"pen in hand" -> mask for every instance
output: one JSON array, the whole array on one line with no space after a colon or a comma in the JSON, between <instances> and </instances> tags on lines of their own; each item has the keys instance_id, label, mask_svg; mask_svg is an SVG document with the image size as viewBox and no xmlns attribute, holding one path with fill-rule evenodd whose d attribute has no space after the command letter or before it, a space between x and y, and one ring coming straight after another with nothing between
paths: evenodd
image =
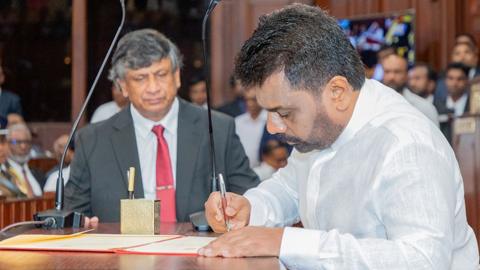
<instances>
[{"instance_id":1,"label":"pen in hand","mask_svg":"<svg viewBox=\"0 0 480 270\"><path fill-rule=\"evenodd\" d=\"M130 166L129 171L127 171L128 181L128 195L129 199L133 199L134 197L134 188L135 172L135 168Z\"/></svg>"},{"instance_id":2,"label":"pen in hand","mask_svg":"<svg viewBox=\"0 0 480 270\"><path fill-rule=\"evenodd\" d=\"M219 177L219 182L220 190L222 205L222 209L225 223L227 231L228 233L231 229L231 226L230 221L226 214L227 201L226 196L226 189L224 179L222 174L220 172Z\"/></svg>"}]
</instances>

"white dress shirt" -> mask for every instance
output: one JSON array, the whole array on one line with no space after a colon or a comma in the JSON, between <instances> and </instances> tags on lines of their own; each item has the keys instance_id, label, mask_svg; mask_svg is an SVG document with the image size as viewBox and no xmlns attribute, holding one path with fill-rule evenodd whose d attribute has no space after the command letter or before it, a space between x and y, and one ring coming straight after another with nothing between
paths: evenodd
<instances>
[{"instance_id":1,"label":"white dress shirt","mask_svg":"<svg viewBox=\"0 0 480 270\"><path fill-rule=\"evenodd\" d=\"M56 170L49 175L45 183L43 190L45 192L55 192L56 190L57 181L59 173L59 170ZM64 167L62 171L62 175L64 186L66 185L69 179L70 173L70 166L66 166L68 167Z\"/></svg>"},{"instance_id":2,"label":"white dress shirt","mask_svg":"<svg viewBox=\"0 0 480 270\"><path fill-rule=\"evenodd\" d=\"M258 166L260 163L259 157L260 153L260 144L264 129L266 124L268 112L263 109L256 119L253 119L249 113L247 112L236 117L235 118L236 132L245 150L246 154L249 159L249 163L251 168Z\"/></svg>"},{"instance_id":3,"label":"white dress shirt","mask_svg":"<svg viewBox=\"0 0 480 270\"><path fill-rule=\"evenodd\" d=\"M176 97L169 111L161 121L155 122L144 117L138 112L131 103L131 113L134 125L137 147L138 151L144 191L144 195L146 199L156 199L156 169L157 147L157 138L151 129L156 125L162 125L164 128L164 136L168 145L172 171L174 182L174 188L176 185L176 171L177 149L177 132L178 122L179 102Z\"/></svg>"},{"instance_id":4,"label":"white dress shirt","mask_svg":"<svg viewBox=\"0 0 480 270\"><path fill-rule=\"evenodd\" d=\"M276 169L265 162L261 162L261 164L257 167L253 168L254 172L259 176L260 181L263 181L270 178L276 171Z\"/></svg>"},{"instance_id":5,"label":"white dress shirt","mask_svg":"<svg viewBox=\"0 0 480 270\"><path fill-rule=\"evenodd\" d=\"M121 109L117 104L115 101L110 101L99 106L94 112L90 121L90 123L94 123L102 121L108 119L120 111Z\"/></svg>"},{"instance_id":6,"label":"white dress shirt","mask_svg":"<svg viewBox=\"0 0 480 270\"><path fill-rule=\"evenodd\" d=\"M403 92L402 93L403 96L408 102L425 115L433 122L435 123L437 127L439 126L439 122L438 113L434 105L428 101L412 92L407 88L404 88Z\"/></svg>"},{"instance_id":7,"label":"white dress shirt","mask_svg":"<svg viewBox=\"0 0 480 270\"><path fill-rule=\"evenodd\" d=\"M465 109L467 104L468 99L468 95L469 94L465 93L456 101L452 101L454 100L450 97L452 96L447 96L446 105L447 108L453 110L454 112L455 117L459 117L463 115L465 113Z\"/></svg>"},{"instance_id":8,"label":"white dress shirt","mask_svg":"<svg viewBox=\"0 0 480 270\"><path fill-rule=\"evenodd\" d=\"M22 167L24 169L28 179L28 181L32 189L34 195L37 196L42 196L42 190L39 184L39 183L31 172L29 168L27 163L21 165L18 163L10 159L7 160L9 164L15 171L20 177L24 177L24 175L22 171Z\"/></svg>"},{"instance_id":9,"label":"white dress shirt","mask_svg":"<svg viewBox=\"0 0 480 270\"><path fill-rule=\"evenodd\" d=\"M463 181L453 151L439 129L393 90L373 80L367 80L362 88L351 119L345 129L332 146L324 150L305 153L293 152L286 166L256 188L249 190L245 195L251 204L250 225L265 226L288 226L301 220L304 228L285 228L279 257L288 269L476 269L479 259L476 238L466 220Z\"/></svg>"}]
</instances>

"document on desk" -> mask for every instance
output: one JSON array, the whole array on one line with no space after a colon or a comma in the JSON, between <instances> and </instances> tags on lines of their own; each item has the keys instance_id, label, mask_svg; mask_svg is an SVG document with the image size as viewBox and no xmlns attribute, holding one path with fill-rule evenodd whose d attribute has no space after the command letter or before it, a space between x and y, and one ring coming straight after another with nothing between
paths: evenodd
<instances>
[{"instance_id":1,"label":"document on desk","mask_svg":"<svg viewBox=\"0 0 480 270\"><path fill-rule=\"evenodd\" d=\"M139 235L105 234L74 234L72 235L19 235L0 242L0 250L31 250L54 251L91 252L122 253L150 254L179 255L195 255L198 249L204 246L216 238L213 237L201 237L174 235L151 235L153 236Z\"/></svg>"}]
</instances>

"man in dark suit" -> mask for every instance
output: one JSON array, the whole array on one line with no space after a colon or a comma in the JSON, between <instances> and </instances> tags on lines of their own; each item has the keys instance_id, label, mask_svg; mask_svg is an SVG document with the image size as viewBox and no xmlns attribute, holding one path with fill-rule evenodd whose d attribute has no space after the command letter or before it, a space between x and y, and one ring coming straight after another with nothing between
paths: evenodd
<instances>
[{"instance_id":1,"label":"man in dark suit","mask_svg":"<svg viewBox=\"0 0 480 270\"><path fill-rule=\"evenodd\" d=\"M22 108L20 102L20 98L15 94L6 90L2 89L2 86L5 81L5 76L0 60L0 118L6 119L9 113L16 113L20 115L22 114Z\"/></svg>"},{"instance_id":2,"label":"man in dark suit","mask_svg":"<svg viewBox=\"0 0 480 270\"><path fill-rule=\"evenodd\" d=\"M66 208L83 212L88 216L96 216L103 222L118 222L120 214L120 200L127 198L127 170L131 167L135 167L135 198L161 199L161 217L163 221L188 221L189 214L202 210L211 190L211 173L207 113L205 109L188 103L176 96L180 83L181 57L175 45L163 35L155 30L146 29L132 32L126 35L120 40L113 57L110 77L132 104L110 119L89 126L79 131L76 142L76 151L71 166L71 174L65 190L65 198ZM258 185L258 178L248 165L248 160L237 136L233 119L225 115L213 112L213 130L215 142L217 172L224 173L228 190L242 195L248 188ZM98 222L96 218L92 218L92 223Z\"/></svg>"}]
</instances>

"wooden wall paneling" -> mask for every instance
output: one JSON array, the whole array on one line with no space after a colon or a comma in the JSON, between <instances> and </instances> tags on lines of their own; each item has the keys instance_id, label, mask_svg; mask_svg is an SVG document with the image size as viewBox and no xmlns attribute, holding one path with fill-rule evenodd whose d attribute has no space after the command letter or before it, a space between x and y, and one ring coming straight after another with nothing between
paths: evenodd
<instances>
[{"instance_id":1,"label":"wooden wall paneling","mask_svg":"<svg viewBox=\"0 0 480 270\"><path fill-rule=\"evenodd\" d=\"M87 82L87 40L87 1L83 0L73 0L72 5L72 83L72 105L71 116L72 122L76 117L86 96Z\"/></svg>"},{"instance_id":2,"label":"wooden wall paneling","mask_svg":"<svg viewBox=\"0 0 480 270\"><path fill-rule=\"evenodd\" d=\"M382 0L381 3L381 10L384 12L392 12L405 10L411 8L412 8L412 0L400 0L402 1L396 0ZM422 0L424 1L426 0Z\"/></svg>"},{"instance_id":3,"label":"wooden wall paneling","mask_svg":"<svg viewBox=\"0 0 480 270\"><path fill-rule=\"evenodd\" d=\"M350 1L349 8L349 14L353 15L364 14L373 14L380 13L381 11L381 0L366 0L362 1Z\"/></svg>"},{"instance_id":4,"label":"wooden wall paneling","mask_svg":"<svg viewBox=\"0 0 480 270\"><path fill-rule=\"evenodd\" d=\"M441 16L440 7L440 3L436 1L413 0L413 9L414 7L416 12L415 21L415 40L416 60L428 63L439 70L441 66L441 57L438 38L442 35L442 31L440 21Z\"/></svg>"}]
</instances>

